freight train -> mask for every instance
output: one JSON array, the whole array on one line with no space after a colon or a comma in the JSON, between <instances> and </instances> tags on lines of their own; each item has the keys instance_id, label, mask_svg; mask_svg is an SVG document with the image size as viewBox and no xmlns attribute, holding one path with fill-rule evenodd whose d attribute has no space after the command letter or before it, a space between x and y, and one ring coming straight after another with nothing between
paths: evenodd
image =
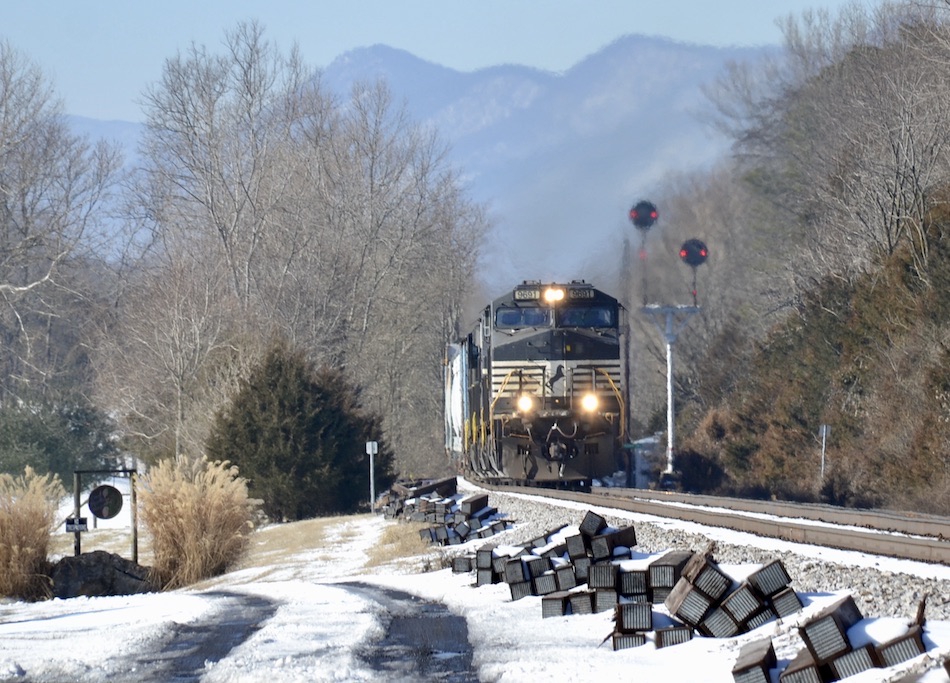
<instances>
[{"instance_id":1,"label":"freight train","mask_svg":"<svg viewBox=\"0 0 950 683\"><path fill-rule=\"evenodd\" d=\"M486 305L473 329L465 337L447 345L445 364L445 425L447 453L461 473L483 481L567 488L589 488L594 481L624 468L622 451L627 429L627 377L624 335L627 314L617 299L581 280L563 284L526 281Z\"/></svg>"}]
</instances>

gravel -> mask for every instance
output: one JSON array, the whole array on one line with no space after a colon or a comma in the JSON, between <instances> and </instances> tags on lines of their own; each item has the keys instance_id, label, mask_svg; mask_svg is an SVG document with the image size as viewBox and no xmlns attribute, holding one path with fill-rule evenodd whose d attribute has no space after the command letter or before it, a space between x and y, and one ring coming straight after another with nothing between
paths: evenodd
<instances>
[{"instance_id":1,"label":"gravel","mask_svg":"<svg viewBox=\"0 0 950 683\"><path fill-rule=\"evenodd\" d=\"M753 547L716 542L712 557L719 565L740 565L763 564L779 558L792 580L793 590L807 593L849 591L864 616L869 617L894 617L915 618L920 601L927 595L926 618L934 620L950 620L950 581L936 579L872 568L828 562L792 552L776 552ZM516 523L514 528L503 542L518 545L565 525L578 525L586 512L506 493L490 492L491 505ZM651 553L669 550L704 551L712 541L703 535L667 528L646 522L631 522L629 518L604 514L609 525L617 528L635 525L637 536L637 551Z\"/></svg>"}]
</instances>

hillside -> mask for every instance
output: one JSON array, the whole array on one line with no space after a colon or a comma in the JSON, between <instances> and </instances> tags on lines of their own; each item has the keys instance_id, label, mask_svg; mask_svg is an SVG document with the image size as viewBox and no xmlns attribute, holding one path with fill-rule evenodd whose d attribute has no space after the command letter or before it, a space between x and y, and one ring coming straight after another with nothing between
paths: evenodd
<instances>
[{"instance_id":1,"label":"hillside","mask_svg":"<svg viewBox=\"0 0 950 683\"><path fill-rule=\"evenodd\" d=\"M755 351L741 381L723 393L720 401L699 419L699 426L684 443L684 464L698 469L688 477L702 477L706 487L757 497L815 500L850 506L881 506L950 516L950 497L947 492L950 458L945 447L950 441L950 355L946 343L950 330L950 311L944 293L950 284L950 223L943 211L930 214L931 253L922 268L906 249L893 254L883 266L849 280L829 277L805 296L797 311L791 311ZM827 429L823 455L819 435L822 425Z\"/></svg>"}]
</instances>

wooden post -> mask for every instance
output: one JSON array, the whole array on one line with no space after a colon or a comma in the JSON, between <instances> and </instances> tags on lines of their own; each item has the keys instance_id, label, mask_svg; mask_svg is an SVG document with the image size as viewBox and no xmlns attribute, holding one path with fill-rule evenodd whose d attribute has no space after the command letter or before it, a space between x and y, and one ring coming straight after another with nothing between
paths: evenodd
<instances>
[{"instance_id":1,"label":"wooden post","mask_svg":"<svg viewBox=\"0 0 950 683\"><path fill-rule=\"evenodd\" d=\"M81 533L79 529L80 510L81 504L80 496L81 486L81 476L79 472L74 472L74 520L76 525L74 535L74 554L77 558L81 553Z\"/></svg>"},{"instance_id":2,"label":"wooden post","mask_svg":"<svg viewBox=\"0 0 950 683\"><path fill-rule=\"evenodd\" d=\"M134 469L130 474L130 496L132 536L132 561L138 565L138 537L137 514L137 497L136 492L137 474Z\"/></svg>"}]
</instances>

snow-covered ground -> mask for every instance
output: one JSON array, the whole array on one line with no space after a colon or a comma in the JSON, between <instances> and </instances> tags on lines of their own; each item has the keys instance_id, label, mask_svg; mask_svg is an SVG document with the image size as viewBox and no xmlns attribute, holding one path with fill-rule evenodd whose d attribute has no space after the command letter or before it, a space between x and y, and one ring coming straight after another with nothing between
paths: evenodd
<instances>
[{"instance_id":1,"label":"snow-covered ground","mask_svg":"<svg viewBox=\"0 0 950 683\"><path fill-rule=\"evenodd\" d=\"M632 679L670 683L730 683L738 651L743 644L773 635L780 662L801 646L794 626L841 595L822 593L800 593L806 611L783 623L771 622L751 633L730 639L697 638L680 645L659 649L652 644L614 652L605 638L614 630L611 613L542 618L541 597L528 597L513 602L507 584L475 587L473 574L454 574L448 569L422 573L422 557L366 568L368 553L388 526L400 524L377 516L364 515L338 519L325 536L336 540L331 546L305 547L277 564L235 571L198 589L136 596L55 600L40 603L0 602L0 681L67 681L148 680L148 670L129 670L136 653L153 650L169 634L184 625L214 620L224 592L262 598L274 607L258 629L219 660L206 662L200 679L209 683L247 681L374 681L380 675L358 656L361 648L384 633L384 608L341 585L352 580L397 589L439 602L466 619L480 681L579 681ZM851 639L885 640L906 629L906 618L868 619L852 628ZM950 621L928 621L926 661L950 655ZM896 681L913 663L889 669L869 671L847 680L857 683ZM874 558L872 562L896 573L918 571L919 564ZM949 681L942 666L918 679L929 683ZM940 579L950 579L950 567L927 568ZM276 529L258 530L260 542ZM474 545L452 547L453 552L476 549ZM721 540L729 540L729 532L715 531ZM662 620L663 606L656 605L654 614ZM635 525L642 519L625 512ZM503 534L491 542L506 542ZM109 522L122 525L122 516Z\"/></svg>"}]
</instances>

